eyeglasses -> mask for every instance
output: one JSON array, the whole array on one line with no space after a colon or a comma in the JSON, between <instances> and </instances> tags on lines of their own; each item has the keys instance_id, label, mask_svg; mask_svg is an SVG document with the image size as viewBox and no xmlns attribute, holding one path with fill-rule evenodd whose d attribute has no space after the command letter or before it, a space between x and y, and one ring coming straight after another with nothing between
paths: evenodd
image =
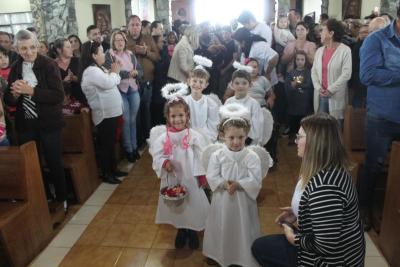
<instances>
[{"instance_id":1,"label":"eyeglasses","mask_svg":"<svg viewBox=\"0 0 400 267\"><path fill-rule=\"evenodd\" d=\"M306 135L298 134L296 134L296 137L295 142L297 143L301 138L306 137Z\"/></svg>"}]
</instances>

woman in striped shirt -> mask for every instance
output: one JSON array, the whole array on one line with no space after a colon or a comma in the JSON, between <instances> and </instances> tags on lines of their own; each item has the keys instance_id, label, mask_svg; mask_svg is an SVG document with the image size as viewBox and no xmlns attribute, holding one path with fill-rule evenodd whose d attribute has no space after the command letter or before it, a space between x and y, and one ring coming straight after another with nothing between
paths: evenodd
<instances>
[{"instance_id":1,"label":"woman in striped shirt","mask_svg":"<svg viewBox=\"0 0 400 267\"><path fill-rule=\"evenodd\" d=\"M307 117L301 121L301 127L296 139L298 151L298 156L302 158L299 178L292 200L291 207L282 208L283 212L277 217L276 222L283 227L284 234L267 236L258 239L253 243L252 252L257 261L263 266L364 266L365 242L358 209L357 194L348 171L350 163L341 139L338 122L331 116L325 113L318 113ZM296 222L298 227L293 227Z\"/></svg>"}]
</instances>

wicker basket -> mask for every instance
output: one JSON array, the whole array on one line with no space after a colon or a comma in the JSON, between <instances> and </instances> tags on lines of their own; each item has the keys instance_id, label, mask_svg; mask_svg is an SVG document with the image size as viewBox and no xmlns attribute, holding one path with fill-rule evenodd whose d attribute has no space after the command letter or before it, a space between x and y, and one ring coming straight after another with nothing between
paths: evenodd
<instances>
[{"instance_id":1,"label":"wicker basket","mask_svg":"<svg viewBox=\"0 0 400 267\"><path fill-rule=\"evenodd\" d=\"M169 181L169 176L167 173L167 186L164 187L160 189L160 195L164 200L173 201L179 201L185 198L188 194L188 193L185 187L184 186L179 184L179 183L175 185L171 185ZM180 194L176 196L170 196L166 194L167 190L171 188L177 187L178 186L179 186L183 188L184 192L184 194Z\"/></svg>"}]
</instances>

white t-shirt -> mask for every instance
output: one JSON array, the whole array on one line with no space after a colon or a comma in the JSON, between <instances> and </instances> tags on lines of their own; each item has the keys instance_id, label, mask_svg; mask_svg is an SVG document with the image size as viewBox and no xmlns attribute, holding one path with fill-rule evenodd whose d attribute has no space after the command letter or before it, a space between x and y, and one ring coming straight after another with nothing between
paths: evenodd
<instances>
[{"instance_id":1,"label":"white t-shirt","mask_svg":"<svg viewBox=\"0 0 400 267\"><path fill-rule=\"evenodd\" d=\"M292 197L291 205L293 212L296 217L298 217L299 206L300 200L304 190L302 189L301 184L301 180L299 179L296 185L295 190Z\"/></svg>"},{"instance_id":2,"label":"white t-shirt","mask_svg":"<svg viewBox=\"0 0 400 267\"><path fill-rule=\"evenodd\" d=\"M269 47L271 47L272 43L272 31L270 27L264 22L258 22L255 28L250 31L252 33L260 36L264 38L267 42Z\"/></svg>"}]
</instances>

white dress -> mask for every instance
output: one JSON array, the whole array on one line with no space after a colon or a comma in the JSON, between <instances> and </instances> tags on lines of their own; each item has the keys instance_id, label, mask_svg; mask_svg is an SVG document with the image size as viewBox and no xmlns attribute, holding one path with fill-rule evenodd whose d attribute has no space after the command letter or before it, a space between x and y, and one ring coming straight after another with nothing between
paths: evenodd
<instances>
[{"instance_id":1,"label":"white dress","mask_svg":"<svg viewBox=\"0 0 400 267\"><path fill-rule=\"evenodd\" d=\"M262 186L261 182L262 180L260 160L256 153L246 148L238 152L231 151L225 146L212 154L209 163L207 173L207 179L213 194L211 206L207 220L203 243L203 253L205 256L213 259L223 266L234 264L248 267L259 266L253 257L251 251L252 242L261 235L256 199ZM241 188L232 195L223 189L223 183L228 180L234 180L239 182Z\"/></svg>"},{"instance_id":2,"label":"white dress","mask_svg":"<svg viewBox=\"0 0 400 267\"><path fill-rule=\"evenodd\" d=\"M216 100L212 99L212 97L207 95L203 95L201 99L197 101L190 95L184 97L185 101L186 101L190 108L190 124L192 128L202 133L209 138L211 142L215 142L217 140L218 132L217 130L219 122L219 118L218 114L219 110L219 106Z\"/></svg>"},{"instance_id":3,"label":"white dress","mask_svg":"<svg viewBox=\"0 0 400 267\"><path fill-rule=\"evenodd\" d=\"M189 148L185 150L182 146L182 140L187 133L187 129L177 132L169 132L170 139L173 145L172 155L168 156L164 155L164 145L166 138L166 133L161 134L150 146L149 151L153 158L153 162L152 166L156 173L161 179L161 188L167 186L167 172L161 167L167 158L174 167L174 173L169 175L169 182L176 185L178 179L180 183L186 187L188 195L179 205L173 201L164 200L161 196L159 198L156 219L156 224L170 224L177 228L183 228L198 231L204 230L206 218L209 208L209 203L203 189L199 188L198 182L195 176L205 175L205 171L201 163L201 155L202 151L208 144L203 136L190 128L189 133Z\"/></svg>"},{"instance_id":4,"label":"white dress","mask_svg":"<svg viewBox=\"0 0 400 267\"><path fill-rule=\"evenodd\" d=\"M236 103L242 104L244 106L250 111L251 119L250 123L251 125L250 131L248 135L253 141L252 142L253 145L262 145L263 135L264 122L264 118L260 105L256 100L249 96L247 96L241 99L237 99L234 95L233 97L228 98L225 103L225 104Z\"/></svg>"}]
</instances>

